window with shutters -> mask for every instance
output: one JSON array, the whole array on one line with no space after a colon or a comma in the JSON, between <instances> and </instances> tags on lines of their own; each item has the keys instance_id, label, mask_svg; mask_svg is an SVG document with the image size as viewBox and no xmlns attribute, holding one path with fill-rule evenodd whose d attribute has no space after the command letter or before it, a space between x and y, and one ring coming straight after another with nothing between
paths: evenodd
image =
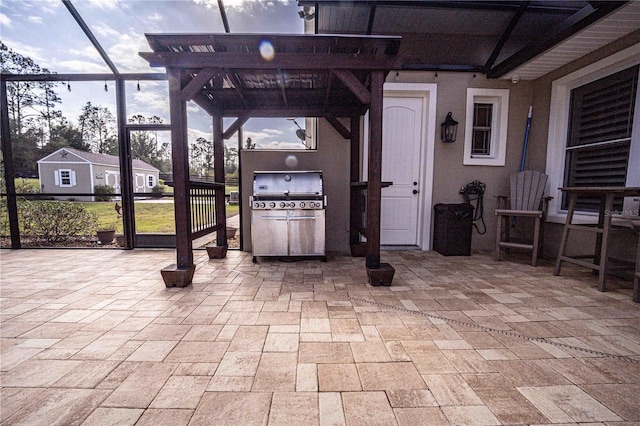
<instances>
[{"instance_id":1,"label":"window with shutters","mask_svg":"<svg viewBox=\"0 0 640 426\"><path fill-rule=\"evenodd\" d=\"M626 186L630 163L630 156L638 79L639 66L636 65L571 90L568 129L565 157L564 186ZM580 198L575 209L583 211L598 211L599 199ZM614 204L614 210L623 210L623 199L617 199ZM566 210L568 202L565 195L562 201L562 207Z\"/></svg>"},{"instance_id":2,"label":"window with shutters","mask_svg":"<svg viewBox=\"0 0 640 426\"><path fill-rule=\"evenodd\" d=\"M76 185L75 178L75 171L68 169L60 169L55 171L55 185L62 187L72 187Z\"/></svg>"}]
</instances>

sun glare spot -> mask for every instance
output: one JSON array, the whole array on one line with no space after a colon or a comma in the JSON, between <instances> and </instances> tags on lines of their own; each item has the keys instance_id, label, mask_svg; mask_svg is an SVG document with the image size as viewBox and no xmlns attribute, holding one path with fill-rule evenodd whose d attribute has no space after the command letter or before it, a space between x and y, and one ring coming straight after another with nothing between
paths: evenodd
<instances>
[{"instance_id":1,"label":"sun glare spot","mask_svg":"<svg viewBox=\"0 0 640 426\"><path fill-rule=\"evenodd\" d=\"M263 40L259 45L259 49L260 53L264 60L271 61L274 59L275 54L275 50L271 42L267 40Z\"/></svg>"}]
</instances>

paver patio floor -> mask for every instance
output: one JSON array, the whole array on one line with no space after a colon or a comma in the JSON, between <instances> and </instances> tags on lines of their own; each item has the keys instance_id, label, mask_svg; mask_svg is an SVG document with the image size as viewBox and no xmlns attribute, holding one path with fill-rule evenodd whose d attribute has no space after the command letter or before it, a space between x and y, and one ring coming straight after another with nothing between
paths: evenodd
<instances>
[{"instance_id":1,"label":"paver patio floor","mask_svg":"<svg viewBox=\"0 0 640 426\"><path fill-rule=\"evenodd\" d=\"M583 268L566 266L557 278L550 263L533 268L524 260L495 262L488 254L446 258L435 252L384 251L381 259L397 268L392 287L368 286L363 259L333 254L326 263L315 260L292 262L264 259L254 264L250 253L230 251L226 259L209 260L205 251L195 251L197 267L193 285L183 289L165 289L159 270L175 261L174 250L84 250L0 250L1 292L0 423L8 425L383 425L640 424L640 305L631 301L630 281L608 280L609 292L597 292L595 276Z\"/></svg>"}]
</instances>

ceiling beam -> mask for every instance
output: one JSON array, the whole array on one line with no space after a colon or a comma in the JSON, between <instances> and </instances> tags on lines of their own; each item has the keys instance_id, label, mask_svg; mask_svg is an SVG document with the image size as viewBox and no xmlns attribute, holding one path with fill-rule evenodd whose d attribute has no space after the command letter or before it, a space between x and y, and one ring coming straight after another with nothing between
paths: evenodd
<instances>
[{"instance_id":1,"label":"ceiling beam","mask_svg":"<svg viewBox=\"0 0 640 426\"><path fill-rule=\"evenodd\" d=\"M465 1L417 0L298 0L299 6L312 5L316 5L316 13L319 7L345 6L349 4L361 6L378 7L391 7L395 8L408 7L426 9L467 9L493 11L515 11L519 9L521 1L493 1L469 0ZM568 13L579 10L577 6L570 1L560 3L558 2L549 2L541 1L531 6L532 10L542 13L557 13L561 12Z\"/></svg>"},{"instance_id":2,"label":"ceiling beam","mask_svg":"<svg viewBox=\"0 0 640 426\"><path fill-rule=\"evenodd\" d=\"M627 3L627 1L611 1L607 2L600 2L589 4L554 28L546 33L546 37L534 41L511 56L490 69L486 73L488 78L499 78L539 55L545 52L561 42L604 17ZM596 4L597 8L593 8L592 4Z\"/></svg>"},{"instance_id":3,"label":"ceiling beam","mask_svg":"<svg viewBox=\"0 0 640 426\"><path fill-rule=\"evenodd\" d=\"M6 81L61 81L65 82L72 81L112 81L117 79L124 80L138 80L142 81L161 80L167 80L167 73L121 73L116 76L113 74L79 74L75 73L67 74L16 74L2 73L2 79Z\"/></svg>"},{"instance_id":4,"label":"ceiling beam","mask_svg":"<svg viewBox=\"0 0 640 426\"><path fill-rule=\"evenodd\" d=\"M512 32L520 20L530 3L530 1L523 1L520 7L515 13L494 49L484 66L485 72L491 68L495 62L501 51L503 47L508 40Z\"/></svg>"},{"instance_id":5,"label":"ceiling beam","mask_svg":"<svg viewBox=\"0 0 640 426\"><path fill-rule=\"evenodd\" d=\"M88 26L83 19L79 13L72 4L70 0L62 0L64 4L67 8L76 22L88 38L111 71L118 76L119 72L115 65L111 60L107 54L93 34Z\"/></svg>"},{"instance_id":6,"label":"ceiling beam","mask_svg":"<svg viewBox=\"0 0 640 426\"><path fill-rule=\"evenodd\" d=\"M375 19L376 11L376 4L372 5L369 11L369 19L367 29L367 35L369 35L373 34L373 27Z\"/></svg>"},{"instance_id":7,"label":"ceiling beam","mask_svg":"<svg viewBox=\"0 0 640 426\"><path fill-rule=\"evenodd\" d=\"M219 0L217 1L220 13L224 28L226 33L230 33L230 29L225 9L223 4L223 0Z\"/></svg>"}]
</instances>

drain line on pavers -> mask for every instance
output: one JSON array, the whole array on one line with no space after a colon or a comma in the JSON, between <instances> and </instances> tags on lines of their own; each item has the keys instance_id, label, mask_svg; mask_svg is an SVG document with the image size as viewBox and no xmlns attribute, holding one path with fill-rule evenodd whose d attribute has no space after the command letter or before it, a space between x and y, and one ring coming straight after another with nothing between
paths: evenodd
<instances>
[{"instance_id":1,"label":"drain line on pavers","mask_svg":"<svg viewBox=\"0 0 640 426\"><path fill-rule=\"evenodd\" d=\"M628 356L608 353L548 340L544 338L539 338L527 336L513 331L495 329L493 328L444 317L420 311L411 310L403 307L399 307L343 294L337 292L318 289L308 285L289 283L283 283L283 285L291 287L303 287L315 293L334 296L346 300L364 303L391 310L408 313L439 320L484 331L497 333L511 337L542 343L554 346L559 348L573 350L598 356L612 358L633 363L640 364L640 359L635 359Z\"/></svg>"}]
</instances>

